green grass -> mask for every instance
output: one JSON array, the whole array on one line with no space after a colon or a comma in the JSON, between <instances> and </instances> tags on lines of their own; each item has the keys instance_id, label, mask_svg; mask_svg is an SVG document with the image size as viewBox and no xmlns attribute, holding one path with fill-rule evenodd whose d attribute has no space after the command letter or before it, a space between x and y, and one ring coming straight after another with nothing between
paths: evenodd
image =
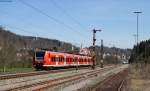
<instances>
[{"instance_id":1,"label":"green grass","mask_svg":"<svg viewBox=\"0 0 150 91\"><path fill-rule=\"evenodd\" d=\"M6 72L5 73L18 73L31 72L36 70L33 68L6 68ZM0 67L0 74L3 73L4 73L2 67L1 69Z\"/></svg>"}]
</instances>

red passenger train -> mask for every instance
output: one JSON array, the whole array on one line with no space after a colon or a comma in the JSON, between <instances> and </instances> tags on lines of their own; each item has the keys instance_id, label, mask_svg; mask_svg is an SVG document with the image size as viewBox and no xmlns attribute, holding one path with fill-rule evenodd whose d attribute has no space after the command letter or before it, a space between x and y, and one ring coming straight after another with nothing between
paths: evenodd
<instances>
[{"instance_id":1,"label":"red passenger train","mask_svg":"<svg viewBox=\"0 0 150 91\"><path fill-rule=\"evenodd\" d=\"M33 58L33 64L36 69L45 69L59 67L71 67L75 66L73 67L77 66L75 67L80 66L88 66L93 65L93 61L92 62L91 57L87 56L76 55L72 54L64 53L57 52L47 51L43 50L45 51L36 51ZM95 65L97 63L95 62L94 62Z\"/></svg>"}]
</instances>

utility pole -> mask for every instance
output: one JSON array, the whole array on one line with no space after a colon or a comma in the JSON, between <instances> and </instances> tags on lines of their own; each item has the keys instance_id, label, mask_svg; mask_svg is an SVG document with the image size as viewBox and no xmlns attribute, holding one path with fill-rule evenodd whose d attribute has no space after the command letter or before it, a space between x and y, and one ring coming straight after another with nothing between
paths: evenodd
<instances>
[{"instance_id":1,"label":"utility pole","mask_svg":"<svg viewBox=\"0 0 150 91\"><path fill-rule=\"evenodd\" d=\"M134 39L135 43L134 45L136 45L137 41L136 43L136 39L137 35L135 34L133 34Z\"/></svg>"},{"instance_id":2,"label":"utility pole","mask_svg":"<svg viewBox=\"0 0 150 91\"><path fill-rule=\"evenodd\" d=\"M92 30L93 32L93 50L94 52L95 53L95 44L96 40L95 35L97 31L99 31L99 32L103 30L99 30L94 29ZM94 53L93 58L92 56L93 65L92 68L95 69L96 56Z\"/></svg>"},{"instance_id":3,"label":"utility pole","mask_svg":"<svg viewBox=\"0 0 150 91\"><path fill-rule=\"evenodd\" d=\"M137 18L137 59L136 63L138 60L139 48L138 42L139 38L139 14L143 12L132 12L136 14Z\"/></svg>"},{"instance_id":4,"label":"utility pole","mask_svg":"<svg viewBox=\"0 0 150 91\"><path fill-rule=\"evenodd\" d=\"M145 51L144 49L145 53L144 59L146 65L147 63L147 58L146 54L147 54L146 50L147 48L147 44L145 46Z\"/></svg>"},{"instance_id":5,"label":"utility pole","mask_svg":"<svg viewBox=\"0 0 150 91\"><path fill-rule=\"evenodd\" d=\"M103 68L103 40L101 40L101 59L100 64L101 62L101 68Z\"/></svg>"}]
</instances>

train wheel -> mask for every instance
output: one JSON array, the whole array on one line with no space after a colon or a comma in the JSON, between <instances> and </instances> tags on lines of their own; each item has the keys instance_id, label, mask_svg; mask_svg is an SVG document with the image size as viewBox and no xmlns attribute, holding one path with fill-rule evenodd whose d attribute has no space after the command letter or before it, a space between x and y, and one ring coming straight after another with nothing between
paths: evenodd
<instances>
[{"instance_id":1,"label":"train wheel","mask_svg":"<svg viewBox=\"0 0 150 91\"><path fill-rule=\"evenodd\" d=\"M37 64L35 67L36 70L38 71L43 70L43 68L42 64Z\"/></svg>"}]
</instances>

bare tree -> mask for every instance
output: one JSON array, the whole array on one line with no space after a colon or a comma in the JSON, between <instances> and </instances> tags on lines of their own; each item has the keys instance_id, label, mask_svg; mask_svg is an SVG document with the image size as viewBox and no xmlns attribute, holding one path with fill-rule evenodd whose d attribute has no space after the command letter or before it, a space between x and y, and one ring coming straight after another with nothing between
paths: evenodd
<instances>
[{"instance_id":1,"label":"bare tree","mask_svg":"<svg viewBox=\"0 0 150 91\"><path fill-rule=\"evenodd\" d=\"M0 63L3 69L3 73L4 72L6 71L6 67L9 65L12 65L14 60L16 57L16 51L15 47L11 46L13 45L8 42L10 41L4 40L6 41L1 42L0 47Z\"/></svg>"}]
</instances>

